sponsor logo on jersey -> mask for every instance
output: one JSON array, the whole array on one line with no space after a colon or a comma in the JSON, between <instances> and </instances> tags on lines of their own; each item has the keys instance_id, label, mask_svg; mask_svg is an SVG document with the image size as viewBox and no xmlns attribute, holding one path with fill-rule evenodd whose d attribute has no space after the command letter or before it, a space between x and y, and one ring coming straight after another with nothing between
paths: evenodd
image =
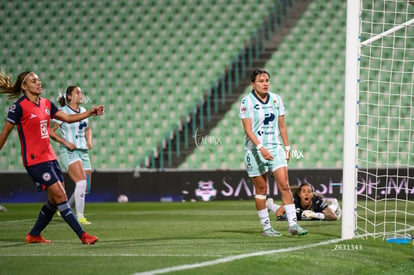
<instances>
[{"instance_id":1,"label":"sponsor logo on jersey","mask_svg":"<svg viewBox=\"0 0 414 275\"><path fill-rule=\"evenodd\" d=\"M48 129L48 125L47 120L44 120L40 121L40 127L41 137L42 139L47 138L49 138Z\"/></svg>"},{"instance_id":2,"label":"sponsor logo on jersey","mask_svg":"<svg viewBox=\"0 0 414 275\"><path fill-rule=\"evenodd\" d=\"M83 130L82 129L87 127L87 123L85 121L81 121L79 124L79 130Z\"/></svg>"},{"instance_id":3,"label":"sponsor logo on jersey","mask_svg":"<svg viewBox=\"0 0 414 275\"><path fill-rule=\"evenodd\" d=\"M263 122L264 125L268 125L270 122L274 121L275 117L276 116L272 113L268 114L267 115L266 113L265 118Z\"/></svg>"}]
</instances>

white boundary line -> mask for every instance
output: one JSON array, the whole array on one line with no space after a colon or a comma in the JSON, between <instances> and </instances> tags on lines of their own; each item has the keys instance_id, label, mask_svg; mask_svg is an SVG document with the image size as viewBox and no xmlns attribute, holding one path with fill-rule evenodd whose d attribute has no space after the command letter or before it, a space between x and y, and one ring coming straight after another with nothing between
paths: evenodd
<instances>
[{"instance_id":1,"label":"white boundary line","mask_svg":"<svg viewBox=\"0 0 414 275\"><path fill-rule=\"evenodd\" d=\"M96 257L202 257L211 258L216 257L221 255L211 255L177 254L85 254L85 256ZM4 254L0 254L0 258L5 257L77 257L82 256L78 253L72 254L60 253L62 254L52 253L54 252L46 253L42 252L42 254L28 254L16 253ZM13 244L22 244L22 242L16 242ZM0 249L1 247L1 241L0 243Z\"/></svg>"},{"instance_id":2,"label":"white boundary line","mask_svg":"<svg viewBox=\"0 0 414 275\"><path fill-rule=\"evenodd\" d=\"M0 221L0 225L9 224L21 223L21 222L25 223L26 222L31 222L35 223L36 221L36 219L34 218L30 219L26 219L16 220Z\"/></svg>"},{"instance_id":3,"label":"white boundary line","mask_svg":"<svg viewBox=\"0 0 414 275\"><path fill-rule=\"evenodd\" d=\"M192 264L183 265L170 267L161 269L138 273L134 273L134 275L149 275L166 273L171 272L191 269L203 267L220 264L251 257L260 256L279 253L288 252L310 248L324 245L333 244L344 240L341 239L334 239L318 243L310 244L302 246L292 247L274 250L264 251L257 252L237 255L204 262Z\"/></svg>"}]
</instances>

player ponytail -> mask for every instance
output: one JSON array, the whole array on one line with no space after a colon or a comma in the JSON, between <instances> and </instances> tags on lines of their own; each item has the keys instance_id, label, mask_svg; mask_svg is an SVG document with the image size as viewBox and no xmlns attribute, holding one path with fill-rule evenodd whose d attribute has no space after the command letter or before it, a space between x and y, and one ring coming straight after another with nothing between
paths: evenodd
<instances>
[{"instance_id":1,"label":"player ponytail","mask_svg":"<svg viewBox=\"0 0 414 275\"><path fill-rule=\"evenodd\" d=\"M59 95L58 100L61 107L63 107L69 104L71 100L67 97L70 95L72 95L72 91L79 86L68 86L64 95L63 96L60 92Z\"/></svg>"},{"instance_id":2,"label":"player ponytail","mask_svg":"<svg viewBox=\"0 0 414 275\"><path fill-rule=\"evenodd\" d=\"M25 81L28 76L33 72L29 71L26 71L19 74L16 81L13 86L13 84L11 79L12 78L2 71L0 71L0 93L5 94L7 94L9 100L10 99L16 99L20 97L23 91L23 90L21 86Z\"/></svg>"}]
</instances>

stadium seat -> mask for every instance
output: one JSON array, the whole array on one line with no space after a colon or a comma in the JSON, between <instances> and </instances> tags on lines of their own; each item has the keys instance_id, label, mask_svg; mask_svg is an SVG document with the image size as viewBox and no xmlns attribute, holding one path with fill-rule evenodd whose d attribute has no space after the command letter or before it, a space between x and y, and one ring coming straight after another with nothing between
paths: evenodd
<instances>
[{"instance_id":1,"label":"stadium seat","mask_svg":"<svg viewBox=\"0 0 414 275\"><path fill-rule=\"evenodd\" d=\"M148 150L154 150L169 131L199 103L203 93L211 88L211 83L215 83L247 40L257 29L274 5L274 0L256 1L245 1L230 3L226 1L187 1L185 6L181 0L166 1L161 6L156 0L142 1L132 1L122 0L116 3L108 1L77 1L22 2L9 0L0 2L0 8L3 12L3 41L1 49L0 64L14 76L28 68L38 72L46 87L45 96L55 99L59 90L63 91L69 83L79 84L92 99L87 107L97 104L106 104L106 113L104 117L90 118L96 146L92 153L96 168L134 168L134 161L143 158ZM271 74L272 89L281 94L287 106L288 132L299 148L310 148L309 136L318 133L316 142L336 142L333 155L319 161L307 159L291 166L313 167L316 162L325 167L337 167L343 147L338 140L342 132L343 116L345 13L345 5L340 1L327 1L317 0L309 4L308 9L265 66ZM228 168L243 168L243 142L225 141L221 149L213 148L208 152L196 149L194 153L183 166L197 166L195 159L202 159L204 168L217 168L217 163ZM225 139L229 137L242 137L243 133L238 116L238 101L212 133ZM10 138L0 154L0 170L23 169L18 160L20 147L18 137ZM104 147L109 141L124 147L125 158L120 158ZM13 157L14 165L7 164L2 158L9 158L11 150L18 155ZM8 103L0 99L0 108L7 110ZM325 138L323 132L329 123L329 138ZM24 55L29 49L37 49L34 54ZM30 32L34 25L43 27L36 29L36 33ZM230 160L219 158L227 154ZM73 15L79 15L78 19L73 21ZM315 144L316 152L321 144ZM30 31L22 33L21 28ZM306 132L308 126L312 131Z\"/></svg>"},{"instance_id":2,"label":"stadium seat","mask_svg":"<svg viewBox=\"0 0 414 275\"><path fill-rule=\"evenodd\" d=\"M345 20L345 16L337 18L336 24L332 24L331 18L335 18L338 12L332 9L327 9L321 0L310 4L308 10L286 38L265 66L271 74L271 89L281 95L284 101L287 112L286 119L292 147L303 151L304 158L290 161L290 167L306 168L311 167L340 167L342 156L342 142L338 142L338 137L342 137L343 117L343 84L337 89L337 83L343 83L344 69L343 48L339 48L340 41L344 41L345 36L342 30ZM238 112L241 96L226 116L211 132L213 135L217 133L232 137L243 137L243 130L238 117ZM232 155L232 161L223 159L226 164L219 164L231 168L244 168L243 157L244 144L240 141L235 147L234 142L224 142L222 150L228 156ZM204 162L209 168L218 168L218 162ZM339 42L334 45L336 54L330 54L331 44L332 39ZM199 156L206 153L198 148L193 154ZM191 157L181 167L191 167ZM335 3L338 8L342 9L343 4ZM238 121L234 125L228 121ZM250 90L246 87L245 95ZM332 36L337 33L342 35ZM218 151L214 153L221 155ZM318 13L318 17L313 16ZM321 36L320 33L327 34Z\"/></svg>"}]
</instances>

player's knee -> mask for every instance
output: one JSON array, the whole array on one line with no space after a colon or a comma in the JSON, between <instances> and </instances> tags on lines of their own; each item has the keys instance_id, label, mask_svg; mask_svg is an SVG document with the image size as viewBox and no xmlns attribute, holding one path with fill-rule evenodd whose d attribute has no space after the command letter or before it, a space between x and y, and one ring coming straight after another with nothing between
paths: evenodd
<instances>
[{"instance_id":1,"label":"player's knee","mask_svg":"<svg viewBox=\"0 0 414 275\"><path fill-rule=\"evenodd\" d=\"M281 193L290 192L290 188L288 184L280 184L282 185L278 186L279 190Z\"/></svg>"},{"instance_id":2,"label":"player's knee","mask_svg":"<svg viewBox=\"0 0 414 275\"><path fill-rule=\"evenodd\" d=\"M256 193L259 194L267 194L267 187L266 185L262 186L257 186L256 184L255 189Z\"/></svg>"},{"instance_id":3,"label":"player's knee","mask_svg":"<svg viewBox=\"0 0 414 275\"><path fill-rule=\"evenodd\" d=\"M49 200L56 205L57 205L66 201L67 201L67 196L63 186L62 187L62 183L58 182L56 182L56 183L48 187L47 190Z\"/></svg>"}]
</instances>

